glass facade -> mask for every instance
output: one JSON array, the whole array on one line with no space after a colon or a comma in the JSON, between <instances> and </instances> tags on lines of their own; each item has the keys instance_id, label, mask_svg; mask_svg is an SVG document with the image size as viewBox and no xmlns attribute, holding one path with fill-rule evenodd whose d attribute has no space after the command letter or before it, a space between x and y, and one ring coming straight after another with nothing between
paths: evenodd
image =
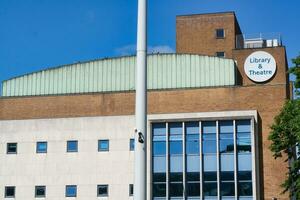
<instances>
[{"instance_id":1,"label":"glass facade","mask_svg":"<svg viewBox=\"0 0 300 200\"><path fill-rule=\"evenodd\" d=\"M253 199L252 168L252 147L251 138L253 134L251 131L251 119L244 120L226 120L204 121L172 122L156 123L152 123L152 196L154 200L167 199L174 199L178 200L189 199L204 199L215 200L220 199L233 200L237 199L242 200L248 200Z\"/></svg>"}]
</instances>

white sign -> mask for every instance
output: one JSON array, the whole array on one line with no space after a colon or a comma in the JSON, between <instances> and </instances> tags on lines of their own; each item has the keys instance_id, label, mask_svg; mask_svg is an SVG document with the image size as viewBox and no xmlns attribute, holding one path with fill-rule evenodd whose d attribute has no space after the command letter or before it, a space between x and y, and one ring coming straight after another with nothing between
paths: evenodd
<instances>
[{"instance_id":1,"label":"white sign","mask_svg":"<svg viewBox=\"0 0 300 200\"><path fill-rule=\"evenodd\" d=\"M247 57L244 64L244 70L249 79L250 79L255 82L264 82L271 79L274 75L276 71L276 62L274 58L271 54L268 53L263 51L256 51Z\"/></svg>"}]
</instances>

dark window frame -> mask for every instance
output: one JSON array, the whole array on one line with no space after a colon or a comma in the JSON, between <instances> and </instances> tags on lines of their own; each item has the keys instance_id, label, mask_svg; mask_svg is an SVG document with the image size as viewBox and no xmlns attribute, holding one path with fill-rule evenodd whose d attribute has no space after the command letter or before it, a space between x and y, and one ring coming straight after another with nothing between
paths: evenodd
<instances>
[{"instance_id":1,"label":"dark window frame","mask_svg":"<svg viewBox=\"0 0 300 200\"><path fill-rule=\"evenodd\" d=\"M77 197L77 185L66 185L65 190L65 197L73 197ZM74 196L72 194L68 194L67 190L68 192L68 188L69 188L73 187L75 188L75 192Z\"/></svg>"},{"instance_id":2,"label":"dark window frame","mask_svg":"<svg viewBox=\"0 0 300 200\"><path fill-rule=\"evenodd\" d=\"M97 197L108 197L109 195L109 185L107 184L99 184L101 185L97 185ZM107 194L100 194L99 191L100 186L101 187L106 187L107 192L105 193Z\"/></svg>"},{"instance_id":3,"label":"dark window frame","mask_svg":"<svg viewBox=\"0 0 300 200\"><path fill-rule=\"evenodd\" d=\"M66 146L67 152L71 153L74 152L78 152L78 140L68 140L66 145L68 146ZM71 143L72 142L76 142L76 150L70 150L69 147L69 143Z\"/></svg>"},{"instance_id":4,"label":"dark window frame","mask_svg":"<svg viewBox=\"0 0 300 200\"><path fill-rule=\"evenodd\" d=\"M7 154L17 154L18 150L18 143L14 142L10 143L7 143ZM15 144L16 145L15 150L14 152L10 151L9 150L9 145L14 145Z\"/></svg>"},{"instance_id":5,"label":"dark window frame","mask_svg":"<svg viewBox=\"0 0 300 200\"><path fill-rule=\"evenodd\" d=\"M47 153L48 147L48 142L44 141L38 141L40 142L36 142L36 153ZM46 144L46 148L45 151L43 151L39 150L38 145L40 144L44 144L42 143Z\"/></svg>"},{"instance_id":6,"label":"dark window frame","mask_svg":"<svg viewBox=\"0 0 300 200\"><path fill-rule=\"evenodd\" d=\"M224 39L226 37L225 34L225 29L223 28L217 28L219 29L215 29L215 33L216 39Z\"/></svg>"},{"instance_id":7,"label":"dark window frame","mask_svg":"<svg viewBox=\"0 0 300 200\"><path fill-rule=\"evenodd\" d=\"M109 145L110 147L109 142L109 140L107 139L100 139L102 140L98 140L98 152L108 152L109 150ZM102 143L100 142L107 142L107 148L103 149L102 149L100 144Z\"/></svg>"},{"instance_id":8,"label":"dark window frame","mask_svg":"<svg viewBox=\"0 0 300 200\"><path fill-rule=\"evenodd\" d=\"M39 186L35 186L35 198L42 198L46 197L46 186L42 185L37 185ZM37 189L39 188L43 188L44 190L44 195L38 195L37 193Z\"/></svg>"},{"instance_id":9,"label":"dark window frame","mask_svg":"<svg viewBox=\"0 0 300 200\"><path fill-rule=\"evenodd\" d=\"M16 194L16 187L14 186L5 186L4 197L7 198L15 198ZM7 195L7 190L9 189L13 189L13 195Z\"/></svg>"}]
</instances>

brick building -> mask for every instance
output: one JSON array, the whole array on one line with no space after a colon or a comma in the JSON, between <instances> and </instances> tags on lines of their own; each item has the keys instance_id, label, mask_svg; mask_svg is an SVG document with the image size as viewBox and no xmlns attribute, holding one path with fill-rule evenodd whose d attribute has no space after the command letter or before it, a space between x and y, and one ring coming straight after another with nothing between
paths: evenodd
<instances>
[{"instance_id":1,"label":"brick building","mask_svg":"<svg viewBox=\"0 0 300 200\"><path fill-rule=\"evenodd\" d=\"M287 166L282 159L274 160L270 151L268 137L273 118L278 114L285 101L291 97L285 48L278 36L266 37L260 33L257 37L248 37L242 34L234 12L177 16L176 54L160 54L148 56L148 103L147 199L238 199L242 200L259 199L289 199L287 194L281 194L281 184L285 178ZM135 56L96 60L57 67L17 77L4 81L0 101L0 197L26 200L36 198L55 199L131 199L133 191L134 159L134 96Z\"/></svg>"}]
</instances>

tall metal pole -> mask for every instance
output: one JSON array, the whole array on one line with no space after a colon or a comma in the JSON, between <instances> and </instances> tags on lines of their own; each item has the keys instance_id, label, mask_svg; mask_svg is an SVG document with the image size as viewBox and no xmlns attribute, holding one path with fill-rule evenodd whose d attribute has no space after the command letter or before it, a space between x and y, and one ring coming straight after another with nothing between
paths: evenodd
<instances>
[{"instance_id":1,"label":"tall metal pole","mask_svg":"<svg viewBox=\"0 0 300 200\"><path fill-rule=\"evenodd\" d=\"M134 194L134 200L146 200L146 146L147 132L147 93L147 0L138 0L138 11L137 44L137 57L136 64L137 62L136 71L136 98L135 117L136 123L135 146L135 171Z\"/></svg>"}]
</instances>

